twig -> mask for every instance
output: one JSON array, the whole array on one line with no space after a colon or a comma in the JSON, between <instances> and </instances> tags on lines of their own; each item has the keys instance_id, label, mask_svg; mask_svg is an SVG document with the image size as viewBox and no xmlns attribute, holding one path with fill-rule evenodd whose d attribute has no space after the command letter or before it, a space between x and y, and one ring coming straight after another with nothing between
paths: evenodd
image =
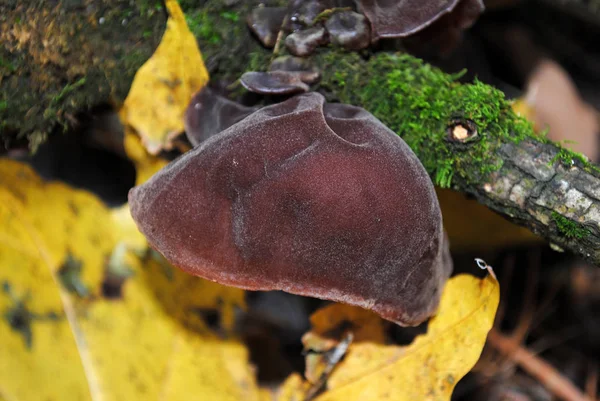
<instances>
[{"instance_id":1,"label":"twig","mask_svg":"<svg viewBox=\"0 0 600 401\"><path fill-rule=\"evenodd\" d=\"M598 364L595 362L590 362L588 367L589 373L585 384L586 394L592 399L597 401L598 390L597 385L598 387Z\"/></svg>"},{"instance_id":2,"label":"twig","mask_svg":"<svg viewBox=\"0 0 600 401\"><path fill-rule=\"evenodd\" d=\"M539 280L540 261L541 257L539 248L528 253L529 264L527 281L525 293L524 305L520 315L518 324L511 335L513 341L518 344L522 343L525 339L530 330L533 320L536 308L535 303L535 297L537 289L537 284Z\"/></svg>"},{"instance_id":3,"label":"twig","mask_svg":"<svg viewBox=\"0 0 600 401\"><path fill-rule=\"evenodd\" d=\"M515 345L511 338L505 337L493 328L488 335L488 343L495 348L508 356L525 371L534 377L556 396L565 401L593 401L593 398L591 398L580 390L569 380L548 363L521 345Z\"/></svg>"}]
</instances>

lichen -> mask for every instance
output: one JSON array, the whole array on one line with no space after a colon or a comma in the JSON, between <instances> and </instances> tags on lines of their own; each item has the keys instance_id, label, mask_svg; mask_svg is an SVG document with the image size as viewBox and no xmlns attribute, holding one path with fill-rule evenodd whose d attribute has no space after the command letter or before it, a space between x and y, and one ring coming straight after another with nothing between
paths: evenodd
<instances>
[{"instance_id":1,"label":"lichen","mask_svg":"<svg viewBox=\"0 0 600 401\"><path fill-rule=\"evenodd\" d=\"M561 215L556 212L552 212L551 216L553 221L554 221L558 230L564 237L572 239L581 239L585 238L590 235L590 231L585 228L580 227L578 224Z\"/></svg>"},{"instance_id":2,"label":"lichen","mask_svg":"<svg viewBox=\"0 0 600 401\"><path fill-rule=\"evenodd\" d=\"M362 106L371 112L406 141L417 155L438 186L451 187L452 179L458 175L467 182L479 180L502 167L502 159L498 154L499 147L508 141L517 142L530 138L544 142L545 138L534 133L531 124L513 112L510 101L498 90L477 80L471 84L462 84L458 82L462 74L448 74L407 54L384 53L373 55L367 61L356 54L331 51L317 55L324 76L320 86L327 93L332 93L337 100ZM469 119L476 124L478 137L467 145L451 144L447 136L447 126L457 118Z\"/></svg>"}]
</instances>

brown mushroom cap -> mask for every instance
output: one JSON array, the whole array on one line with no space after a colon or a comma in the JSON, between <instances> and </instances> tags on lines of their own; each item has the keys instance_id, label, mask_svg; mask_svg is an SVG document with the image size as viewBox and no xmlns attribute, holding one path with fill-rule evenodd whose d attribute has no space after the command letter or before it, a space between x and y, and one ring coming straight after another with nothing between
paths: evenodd
<instances>
[{"instance_id":1,"label":"brown mushroom cap","mask_svg":"<svg viewBox=\"0 0 600 401\"><path fill-rule=\"evenodd\" d=\"M301 74L293 72L285 71L255 72L245 72L239 80L245 88L252 92L265 95L284 95L305 92L309 91L309 86L301 80Z\"/></svg>"},{"instance_id":2,"label":"brown mushroom cap","mask_svg":"<svg viewBox=\"0 0 600 401\"><path fill-rule=\"evenodd\" d=\"M298 31L287 36L285 44L290 53L296 56L307 56L314 52L317 47L327 42L326 37L326 30L322 27L313 27L307 29Z\"/></svg>"},{"instance_id":3,"label":"brown mushroom cap","mask_svg":"<svg viewBox=\"0 0 600 401\"><path fill-rule=\"evenodd\" d=\"M280 30L287 12L287 7L256 7L247 17L247 24L251 30L257 37L265 47L270 48L274 47L276 42L278 33Z\"/></svg>"},{"instance_id":4,"label":"brown mushroom cap","mask_svg":"<svg viewBox=\"0 0 600 401\"><path fill-rule=\"evenodd\" d=\"M351 50L358 50L366 48L370 45L370 28L366 19L363 15L350 11L335 12L326 22L325 26L329 35L331 43L345 48Z\"/></svg>"},{"instance_id":5,"label":"brown mushroom cap","mask_svg":"<svg viewBox=\"0 0 600 401\"><path fill-rule=\"evenodd\" d=\"M299 78L305 83L310 84L317 82L320 78L320 73L317 67L314 66L308 59L286 55L287 56L281 56L272 61L269 67L269 71L287 71L299 74Z\"/></svg>"},{"instance_id":6,"label":"brown mushroom cap","mask_svg":"<svg viewBox=\"0 0 600 401\"><path fill-rule=\"evenodd\" d=\"M255 108L247 107L226 98L217 94L210 87L205 87L195 94L186 110L184 121L186 136L192 145L196 146L207 139L220 132L241 120L256 110Z\"/></svg>"},{"instance_id":7,"label":"brown mushroom cap","mask_svg":"<svg viewBox=\"0 0 600 401\"><path fill-rule=\"evenodd\" d=\"M373 310L385 318L402 325L416 325L431 315L436 309L443 286L452 268L442 227L441 213L432 183L417 157L400 138L365 110L350 105L326 104L319 93L307 93L259 110L220 134L209 139L167 166L146 183L131 190L129 196L133 218L153 246L175 265L190 273L224 284L252 290L283 290L291 293L342 302Z\"/></svg>"},{"instance_id":8,"label":"brown mushroom cap","mask_svg":"<svg viewBox=\"0 0 600 401\"><path fill-rule=\"evenodd\" d=\"M408 36L422 30L436 21L445 14L452 12L457 5L462 0L445 0L441 1L427 0L411 0L399 1L377 0L360 0L359 2L365 15L371 23L372 31L372 41L376 41L380 38L395 38ZM481 12L483 9L483 4L481 0L474 1L480 6Z\"/></svg>"}]
</instances>

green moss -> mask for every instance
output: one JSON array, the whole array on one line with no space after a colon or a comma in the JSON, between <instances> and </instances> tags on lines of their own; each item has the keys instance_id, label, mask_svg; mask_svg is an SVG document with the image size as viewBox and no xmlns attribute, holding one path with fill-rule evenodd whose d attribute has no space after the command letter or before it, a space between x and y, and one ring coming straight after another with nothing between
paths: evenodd
<instances>
[{"instance_id":1,"label":"green moss","mask_svg":"<svg viewBox=\"0 0 600 401\"><path fill-rule=\"evenodd\" d=\"M239 14L233 11L224 11L220 13L220 16L225 19L234 22L238 22L239 18L240 18Z\"/></svg>"},{"instance_id":2,"label":"green moss","mask_svg":"<svg viewBox=\"0 0 600 401\"><path fill-rule=\"evenodd\" d=\"M217 31L215 23L208 12L204 10L195 10L186 14L186 21L191 31L196 37L213 44L217 44L221 42L222 38L219 32Z\"/></svg>"},{"instance_id":3,"label":"green moss","mask_svg":"<svg viewBox=\"0 0 600 401\"><path fill-rule=\"evenodd\" d=\"M581 154L565 148L561 148L557 154L552 158L549 164L554 164L557 160L566 167L571 167L577 162L583 169L589 172L600 172L600 168L592 164L585 156Z\"/></svg>"},{"instance_id":4,"label":"green moss","mask_svg":"<svg viewBox=\"0 0 600 401\"><path fill-rule=\"evenodd\" d=\"M556 212L552 212L551 216L557 227L560 233L567 238L576 239L581 239L585 238L590 235L590 231L584 228L582 228L576 223L561 215Z\"/></svg>"},{"instance_id":5,"label":"green moss","mask_svg":"<svg viewBox=\"0 0 600 401\"><path fill-rule=\"evenodd\" d=\"M51 104L55 104L60 102L63 98L76 89L80 87L85 84L86 80L85 76L72 84L70 83L66 85L62 88L58 94L51 99Z\"/></svg>"},{"instance_id":6,"label":"green moss","mask_svg":"<svg viewBox=\"0 0 600 401\"><path fill-rule=\"evenodd\" d=\"M466 181L480 181L491 172L498 170L502 165L502 160L497 153L500 145L508 141L517 142L527 138L534 138L538 141L545 141L544 137L537 136L528 122L514 113L509 102L501 91L477 81L471 84L462 84L457 81L462 74L449 75L407 54L378 54L365 61L359 55L331 51L318 56L324 76L321 85L328 92L335 93L337 100L361 106L368 110L404 139L415 152L438 186L447 187L451 185L453 177L459 176ZM447 132L449 124L456 118L468 119L476 123L478 136L467 145L449 142Z\"/></svg>"},{"instance_id":7,"label":"green moss","mask_svg":"<svg viewBox=\"0 0 600 401\"><path fill-rule=\"evenodd\" d=\"M262 51L256 51L249 54L249 60L247 68L247 71L265 71L267 70L272 58L272 54Z\"/></svg>"},{"instance_id":8,"label":"green moss","mask_svg":"<svg viewBox=\"0 0 600 401\"><path fill-rule=\"evenodd\" d=\"M8 60L7 60L0 56L0 76L1 76L5 73L7 75L16 71L17 71L18 67L14 61L12 62Z\"/></svg>"}]
</instances>

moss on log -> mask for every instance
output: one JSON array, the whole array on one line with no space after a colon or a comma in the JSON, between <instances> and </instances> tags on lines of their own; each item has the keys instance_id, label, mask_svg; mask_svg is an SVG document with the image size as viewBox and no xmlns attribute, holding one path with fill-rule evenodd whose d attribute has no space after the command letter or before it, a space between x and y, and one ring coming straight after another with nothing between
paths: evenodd
<instances>
[{"instance_id":1,"label":"moss on log","mask_svg":"<svg viewBox=\"0 0 600 401\"><path fill-rule=\"evenodd\" d=\"M330 100L346 102L364 107L384 122L408 143L423 163L435 183L472 195L481 203L511 220L526 227L561 247L569 249L600 266L600 168L588 162L584 157L536 135L528 124L513 113L509 102L500 91L482 83L459 84L456 76L447 75L411 56L384 52L358 55L329 47L321 49L311 58L324 76L313 89L324 93ZM11 135L27 135L33 147L56 125L68 125L70 116L78 111L105 101L120 102L126 94L135 71L150 55L161 37L166 17L160 4L114 0L77 2L64 0L51 6L41 2L25 6L11 0L9 5L0 6L0 129L5 140ZM239 1L230 7L222 0L207 0L200 5L194 0L181 0L188 24L198 40L213 81L233 82L246 70L265 70L273 56L272 51L261 47L246 28L245 17L255 1Z\"/></svg>"},{"instance_id":2,"label":"moss on log","mask_svg":"<svg viewBox=\"0 0 600 401\"><path fill-rule=\"evenodd\" d=\"M7 0L0 5L0 133L4 143L25 137L34 150L56 126L66 127L74 120L77 113L99 104L108 102L119 103L126 96L135 72L153 52L159 42L166 23L166 12L160 1L141 0L27 1Z\"/></svg>"}]
</instances>

